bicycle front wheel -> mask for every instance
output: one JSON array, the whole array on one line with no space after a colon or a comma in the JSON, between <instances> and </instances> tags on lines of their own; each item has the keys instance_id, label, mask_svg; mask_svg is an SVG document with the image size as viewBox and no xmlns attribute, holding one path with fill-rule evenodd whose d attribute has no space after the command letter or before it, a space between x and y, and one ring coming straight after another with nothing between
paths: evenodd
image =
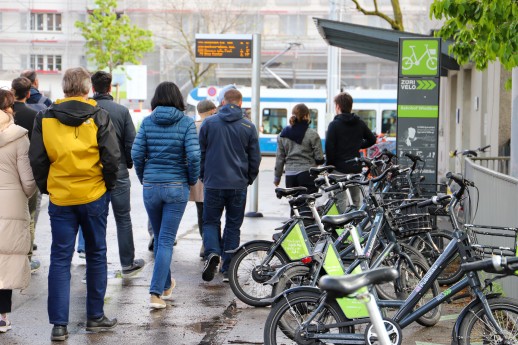
<instances>
[{"instance_id":1,"label":"bicycle front wheel","mask_svg":"<svg viewBox=\"0 0 518 345\"><path fill-rule=\"evenodd\" d=\"M304 340L311 332L311 335L329 333L354 333L354 327L337 327L331 328L326 326L348 321L339 306L335 301L324 301L325 305L312 321L307 329L302 330L300 326L313 312L319 305L321 294L317 292L299 291L283 297L283 299L274 304L266 321L264 329L264 341L265 345L290 344L298 344L305 343ZM313 340L315 344L320 343L316 340Z\"/></svg>"},{"instance_id":2,"label":"bicycle front wheel","mask_svg":"<svg viewBox=\"0 0 518 345\"><path fill-rule=\"evenodd\" d=\"M461 323L459 334L459 345L484 344L493 345L514 344L518 344L518 302L514 299L500 297L502 298L489 299L488 304L494 318L503 332L503 335L499 335L496 330L494 325L490 322L486 313L481 303L477 304L468 314Z\"/></svg>"},{"instance_id":3,"label":"bicycle front wheel","mask_svg":"<svg viewBox=\"0 0 518 345\"><path fill-rule=\"evenodd\" d=\"M233 257L229 267L229 285L236 296L245 303L252 306L260 307L269 305L269 303L260 300L271 297L273 288L269 285L263 285L263 283L270 279L273 275L276 269L284 265L290 261L281 248L277 248L270 259L266 260L268 252L273 245L273 242L263 241L265 242L258 242L243 246Z\"/></svg>"}]
</instances>

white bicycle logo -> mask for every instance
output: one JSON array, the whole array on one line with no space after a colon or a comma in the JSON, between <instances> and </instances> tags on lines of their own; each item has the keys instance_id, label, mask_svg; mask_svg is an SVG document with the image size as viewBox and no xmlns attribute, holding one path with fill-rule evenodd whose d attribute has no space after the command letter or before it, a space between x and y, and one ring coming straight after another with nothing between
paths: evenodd
<instances>
[{"instance_id":1,"label":"white bicycle logo","mask_svg":"<svg viewBox=\"0 0 518 345\"><path fill-rule=\"evenodd\" d=\"M412 51L412 55L409 57L404 57L402 61L402 69L405 70L411 69L414 65L419 66L424 57L428 56L428 59L426 61L426 67L432 71L437 69L437 53L436 49L429 49L427 44L425 44L426 49L422 56L418 59L415 50L415 46L408 46Z\"/></svg>"}]
</instances>

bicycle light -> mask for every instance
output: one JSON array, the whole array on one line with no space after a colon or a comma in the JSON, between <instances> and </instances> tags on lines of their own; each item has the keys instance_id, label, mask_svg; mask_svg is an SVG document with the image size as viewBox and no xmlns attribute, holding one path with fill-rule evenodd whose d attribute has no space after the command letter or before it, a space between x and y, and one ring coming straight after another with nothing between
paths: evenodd
<instances>
[{"instance_id":1,"label":"bicycle light","mask_svg":"<svg viewBox=\"0 0 518 345\"><path fill-rule=\"evenodd\" d=\"M309 257L302 258L301 261L302 263L306 265L312 262L313 261L311 256L307 256Z\"/></svg>"}]
</instances>

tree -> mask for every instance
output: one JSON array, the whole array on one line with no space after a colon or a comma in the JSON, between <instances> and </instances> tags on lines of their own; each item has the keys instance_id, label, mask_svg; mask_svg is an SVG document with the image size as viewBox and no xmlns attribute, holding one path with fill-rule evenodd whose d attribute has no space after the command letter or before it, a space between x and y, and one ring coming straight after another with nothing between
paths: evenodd
<instances>
[{"instance_id":1,"label":"tree","mask_svg":"<svg viewBox=\"0 0 518 345\"><path fill-rule=\"evenodd\" d=\"M151 32L132 25L128 16L116 11L117 4L117 0L94 0L97 8L92 11L86 22L76 22L75 26L81 30L83 36L86 40L87 55L89 59L96 64L98 69L108 68L110 74L118 66L120 66L127 62L135 64L139 64L141 59L145 53L153 50L153 42L151 39Z\"/></svg>"},{"instance_id":2,"label":"tree","mask_svg":"<svg viewBox=\"0 0 518 345\"><path fill-rule=\"evenodd\" d=\"M479 70L486 69L489 62L499 60L503 67L508 70L518 66L518 2L514 0L436 0L432 3L430 16L439 19L445 19L444 25L436 34L445 39L451 39L455 42L450 46L450 51L461 65L462 64L472 61ZM506 82L506 88L511 87L511 79Z\"/></svg>"},{"instance_id":3,"label":"tree","mask_svg":"<svg viewBox=\"0 0 518 345\"><path fill-rule=\"evenodd\" d=\"M404 31L403 16L400 5L399 0L391 0L391 4L393 9L393 18L379 10L378 0L373 0L374 10L368 10L361 6L358 0L352 0L355 5L357 10L366 15L377 16L389 23L393 30L400 31Z\"/></svg>"},{"instance_id":4,"label":"tree","mask_svg":"<svg viewBox=\"0 0 518 345\"><path fill-rule=\"evenodd\" d=\"M232 3L232 0L223 0L216 2L209 2L197 0L183 1L173 1L167 0L162 2L161 7L164 10L159 14L157 19L163 24L163 34L157 32L155 35L166 46L173 48L178 51L182 52L181 57L175 57L168 67L185 71L192 87L196 87L200 85L217 64L212 63L198 63L195 61L196 57L195 46L195 34L200 33L223 34L233 32L246 20L243 16L243 12Z\"/></svg>"}]
</instances>

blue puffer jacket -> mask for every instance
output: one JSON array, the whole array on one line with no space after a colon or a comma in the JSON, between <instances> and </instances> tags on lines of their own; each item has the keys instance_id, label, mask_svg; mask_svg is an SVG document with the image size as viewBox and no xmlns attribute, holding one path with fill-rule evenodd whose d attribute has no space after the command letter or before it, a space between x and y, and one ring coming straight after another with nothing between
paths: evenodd
<instances>
[{"instance_id":1,"label":"blue puffer jacket","mask_svg":"<svg viewBox=\"0 0 518 345\"><path fill-rule=\"evenodd\" d=\"M157 106L149 117L144 118L133 144L131 154L137 175L141 183L145 182L156 183L181 182L193 185L198 181L200 170L200 147L195 125L193 120L174 107Z\"/></svg>"}]
</instances>

